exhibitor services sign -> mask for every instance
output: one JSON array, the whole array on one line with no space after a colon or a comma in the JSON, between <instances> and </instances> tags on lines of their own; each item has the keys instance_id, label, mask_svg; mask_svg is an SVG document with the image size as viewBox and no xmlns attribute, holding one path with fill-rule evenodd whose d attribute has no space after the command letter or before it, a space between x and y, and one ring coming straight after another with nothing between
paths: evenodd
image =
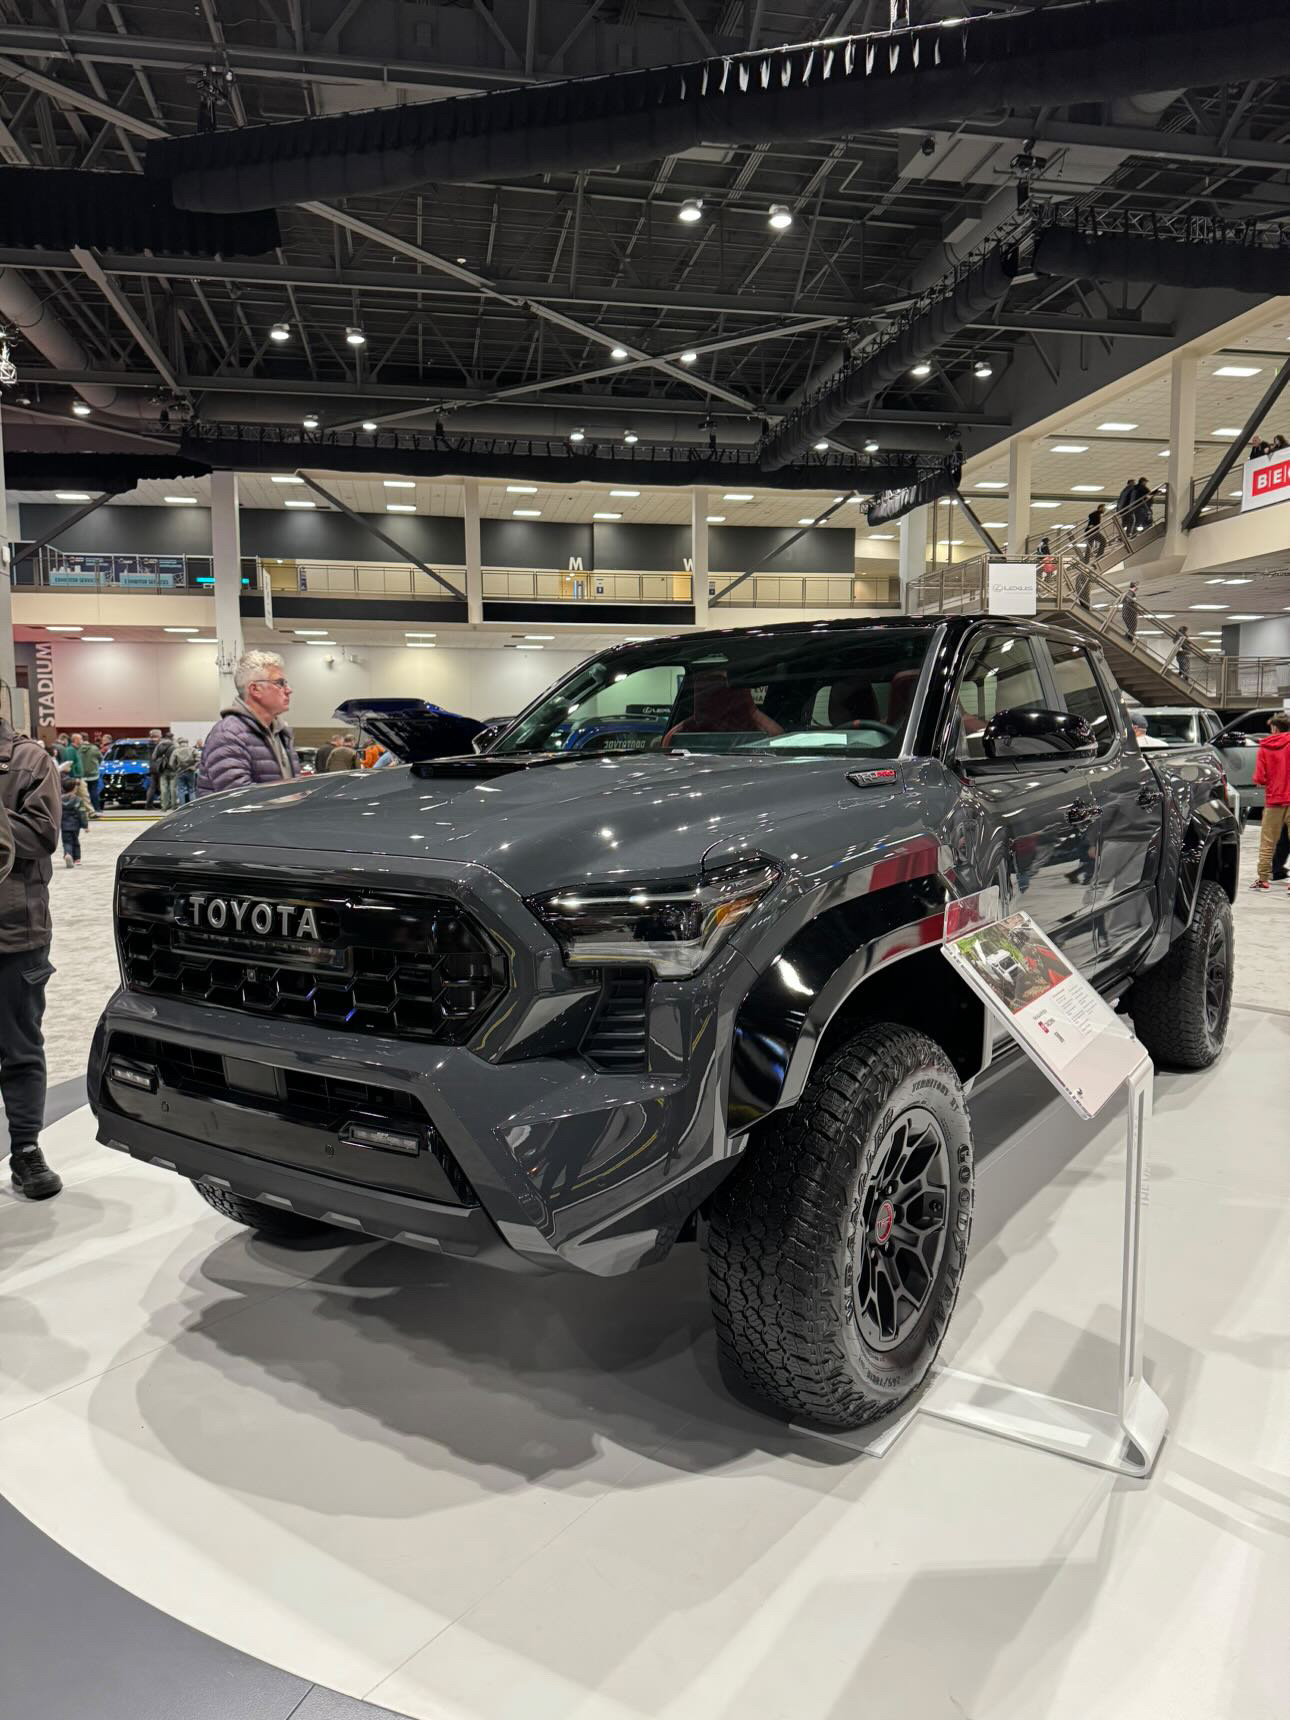
<instances>
[{"instance_id":1,"label":"exhibitor services sign","mask_svg":"<svg viewBox=\"0 0 1290 1720\"><path fill-rule=\"evenodd\" d=\"M1245 463L1241 507L1243 512L1290 499L1290 453L1283 450Z\"/></svg>"}]
</instances>

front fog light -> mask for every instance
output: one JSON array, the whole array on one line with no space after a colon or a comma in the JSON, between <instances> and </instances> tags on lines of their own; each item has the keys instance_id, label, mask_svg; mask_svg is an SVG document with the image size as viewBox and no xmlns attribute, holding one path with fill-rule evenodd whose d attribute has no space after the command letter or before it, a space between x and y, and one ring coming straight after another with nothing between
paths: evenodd
<instances>
[{"instance_id":1,"label":"front fog light","mask_svg":"<svg viewBox=\"0 0 1290 1720\"><path fill-rule=\"evenodd\" d=\"M780 876L778 868L760 855L710 872L701 878L570 888L531 900L528 905L559 941L569 964L590 965L645 964L659 977L682 978L699 972L732 929L747 916Z\"/></svg>"}]
</instances>

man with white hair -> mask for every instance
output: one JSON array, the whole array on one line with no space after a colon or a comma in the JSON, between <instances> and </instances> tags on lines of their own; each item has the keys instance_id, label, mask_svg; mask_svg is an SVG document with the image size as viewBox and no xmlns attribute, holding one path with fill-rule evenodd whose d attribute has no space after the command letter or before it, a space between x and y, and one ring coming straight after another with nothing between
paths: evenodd
<instances>
[{"instance_id":1,"label":"man with white hair","mask_svg":"<svg viewBox=\"0 0 1290 1720\"><path fill-rule=\"evenodd\" d=\"M272 652L251 649L241 656L233 674L238 697L222 711L203 744L197 790L199 797L233 788L292 779L300 775L300 764L294 749L292 733L285 720L291 693L282 656Z\"/></svg>"}]
</instances>

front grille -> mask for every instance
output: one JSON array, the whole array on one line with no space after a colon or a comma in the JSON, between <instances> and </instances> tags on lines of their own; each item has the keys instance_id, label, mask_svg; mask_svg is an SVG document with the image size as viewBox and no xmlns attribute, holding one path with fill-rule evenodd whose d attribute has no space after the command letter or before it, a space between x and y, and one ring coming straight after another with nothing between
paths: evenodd
<instances>
[{"instance_id":1,"label":"front grille","mask_svg":"<svg viewBox=\"0 0 1290 1720\"><path fill-rule=\"evenodd\" d=\"M648 995L650 976L644 966L605 970L602 982L602 998L582 1044L583 1055L598 1068L608 1072L640 1072L648 1069Z\"/></svg>"},{"instance_id":2,"label":"front grille","mask_svg":"<svg viewBox=\"0 0 1290 1720\"><path fill-rule=\"evenodd\" d=\"M455 1195L462 1205L479 1205L478 1196L419 1100L407 1091L366 1082L266 1064L255 1065L258 1074L277 1085L277 1095L239 1086L235 1060L231 1072L222 1055L176 1042L114 1032L107 1053L155 1068L163 1088L193 1097L219 1099L331 1134L338 1134L345 1125L355 1120L378 1121L423 1132L431 1152L445 1173Z\"/></svg>"},{"instance_id":3,"label":"front grille","mask_svg":"<svg viewBox=\"0 0 1290 1720\"><path fill-rule=\"evenodd\" d=\"M494 1007L508 985L506 960L482 927L461 906L445 899L367 892L289 890L280 883L238 879L235 885L127 872L118 888L118 932L126 986L128 990L341 1030L450 1044L465 1043ZM229 898L271 904L275 912L312 910L320 941L305 946L277 936L222 937L186 922L188 896L200 889L208 904L221 887Z\"/></svg>"}]
</instances>

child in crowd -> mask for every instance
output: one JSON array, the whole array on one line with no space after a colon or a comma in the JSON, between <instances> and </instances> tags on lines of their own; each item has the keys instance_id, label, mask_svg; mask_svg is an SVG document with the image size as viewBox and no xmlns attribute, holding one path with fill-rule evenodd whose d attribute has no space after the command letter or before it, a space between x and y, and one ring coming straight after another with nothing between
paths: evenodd
<instances>
[{"instance_id":1,"label":"child in crowd","mask_svg":"<svg viewBox=\"0 0 1290 1720\"><path fill-rule=\"evenodd\" d=\"M80 832L89 826L90 815L79 792L78 783L74 780L70 761L64 761L60 765L62 795L61 814L61 832L65 866L70 869L81 864Z\"/></svg>"}]
</instances>

